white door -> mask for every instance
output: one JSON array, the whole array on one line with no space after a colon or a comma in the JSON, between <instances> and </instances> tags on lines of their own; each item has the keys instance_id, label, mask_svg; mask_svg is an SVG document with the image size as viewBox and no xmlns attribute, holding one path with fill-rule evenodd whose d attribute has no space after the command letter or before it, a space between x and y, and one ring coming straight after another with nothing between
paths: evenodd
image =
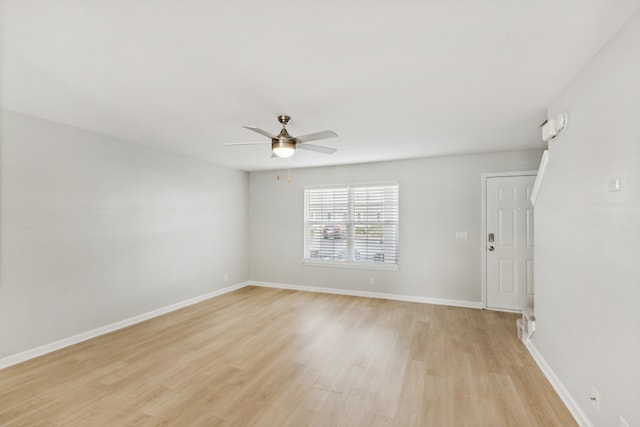
<instances>
[{"instance_id":1,"label":"white door","mask_svg":"<svg viewBox=\"0 0 640 427\"><path fill-rule=\"evenodd\" d=\"M533 253L533 208L530 197L536 176L523 176L490 177L486 179L486 270L486 286L487 308L518 310L533 306L534 284L533 279L534 264Z\"/></svg>"}]
</instances>

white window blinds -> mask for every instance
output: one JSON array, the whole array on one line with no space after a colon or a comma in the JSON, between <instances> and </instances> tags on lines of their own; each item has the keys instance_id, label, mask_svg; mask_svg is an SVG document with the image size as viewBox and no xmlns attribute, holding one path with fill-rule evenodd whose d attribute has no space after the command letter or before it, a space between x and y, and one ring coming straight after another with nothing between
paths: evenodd
<instances>
[{"instance_id":1,"label":"white window blinds","mask_svg":"<svg viewBox=\"0 0 640 427\"><path fill-rule=\"evenodd\" d=\"M399 220L398 197L398 185L380 185L378 186L354 186L350 188L351 237L353 260L364 262L374 262L398 264L398 224Z\"/></svg>"},{"instance_id":2,"label":"white window blinds","mask_svg":"<svg viewBox=\"0 0 640 427\"><path fill-rule=\"evenodd\" d=\"M399 192L397 184L379 184L377 185L356 185L333 187L313 187L305 189L305 261L338 262L346 264L357 264L398 265L399 209Z\"/></svg>"},{"instance_id":3,"label":"white window blinds","mask_svg":"<svg viewBox=\"0 0 640 427\"><path fill-rule=\"evenodd\" d=\"M348 187L330 187L326 188L305 189L305 259L317 260L346 261L348 257L347 233L349 217Z\"/></svg>"}]
</instances>

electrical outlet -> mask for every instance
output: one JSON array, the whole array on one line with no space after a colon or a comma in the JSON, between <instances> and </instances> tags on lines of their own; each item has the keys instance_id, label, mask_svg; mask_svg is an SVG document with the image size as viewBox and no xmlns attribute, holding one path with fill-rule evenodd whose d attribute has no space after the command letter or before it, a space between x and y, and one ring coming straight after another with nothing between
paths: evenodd
<instances>
[{"instance_id":1,"label":"electrical outlet","mask_svg":"<svg viewBox=\"0 0 640 427\"><path fill-rule=\"evenodd\" d=\"M619 427L630 427L628 422L621 416L620 415L619 422Z\"/></svg>"},{"instance_id":2,"label":"electrical outlet","mask_svg":"<svg viewBox=\"0 0 640 427\"><path fill-rule=\"evenodd\" d=\"M374 285L375 283L375 279L374 277L370 277L369 279L369 283L370 285Z\"/></svg>"},{"instance_id":3,"label":"electrical outlet","mask_svg":"<svg viewBox=\"0 0 640 427\"><path fill-rule=\"evenodd\" d=\"M594 387L596 386L592 386L592 391L590 399L592 403L592 404L596 410L597 411L599 411L599 405L600 399L598 390Z\"/></svg>"},{"instance_id":4,"label":"electrical outlet","mask_svg":"<svg viewBox=\"0 0 640 427\"><path fill-rule=\"evenodd\" d=\"M224 281L227 282L228 280L228 273L225 273L224 276Z\"/></svg>"}]
</instances>

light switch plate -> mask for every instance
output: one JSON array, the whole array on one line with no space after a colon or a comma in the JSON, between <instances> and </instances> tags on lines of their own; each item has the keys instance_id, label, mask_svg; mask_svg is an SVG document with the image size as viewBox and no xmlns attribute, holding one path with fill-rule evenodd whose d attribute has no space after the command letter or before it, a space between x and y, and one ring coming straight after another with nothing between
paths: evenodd
<instances>
[{"instance_id":1,"label":"light switch plate","mask_svg":"<svg viewBox=\"0 0 640 427\"><path fill-rule=\"evenodd\" d=\"M619 178L613 178L608 181L608 191L610 192L619 191L621 188L621 179Z\"/></svg>"},{"instance_id":2,"label":"light switch plate","mask_svg":"<svg viewBox=\"0 0 640 427\"><path fill-rule=\"evenodd\" d=\"M459 240L468 240L468 232L456 232L456 239Z\"/></svg>"}]
</instances>

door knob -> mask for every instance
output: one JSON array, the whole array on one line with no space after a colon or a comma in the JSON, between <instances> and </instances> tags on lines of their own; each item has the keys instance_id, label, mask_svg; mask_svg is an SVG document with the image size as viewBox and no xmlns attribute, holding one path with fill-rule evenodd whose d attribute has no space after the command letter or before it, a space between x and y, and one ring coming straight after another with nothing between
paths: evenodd
<instances>
[{"instance_id":1,"label":"door knob","mask_svg":"<svg viewBox=\"0 0 640 427\"><path fill-rule=\"evenodd\" d=\"M490 251L494 251L495 247L494 249L494 246L489 246L488 249Z\"/></svg>"}]
</instances>

